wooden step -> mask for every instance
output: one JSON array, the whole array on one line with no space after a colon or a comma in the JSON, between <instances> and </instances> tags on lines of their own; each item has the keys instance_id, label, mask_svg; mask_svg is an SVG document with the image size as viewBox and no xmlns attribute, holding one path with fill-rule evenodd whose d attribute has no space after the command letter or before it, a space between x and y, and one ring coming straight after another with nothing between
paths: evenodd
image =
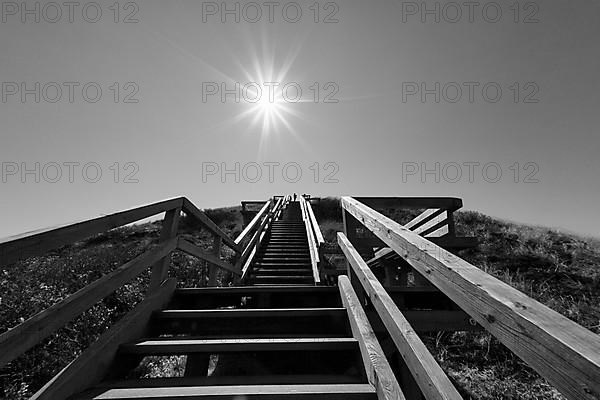
<instances>
[{"instance_id":1,"label":"wooden step","mask_svg":"<svg viewBox=\"0 0 600 400\"><path fill-rule=\"evenodd\" d=\"M306 259L306 258L310 259L310 253L308 249L302 253L299 253L298 250L292 252L290 251L282 251L272 252L274 251L266 252L268 251L258 253L255 257L262 257L269 256L267 257L287 258L292 259L297 258Z\"/></svg>"},{"instance_id":2,"label":"wooden step","mask_svg":"<svg viewBox=\"0 0 600 400\"><path fill-rule=\"evenodd\" d=\"M344 308L307 308L253 309L193 310L167 310L155 313L152 321L149 335L158 337L160 335L188 335L200 338L237 337L281 337L345 337L349 335L347 315Z\"/></svg>"},{"instance_id":3,"label":"wooden step","mask_svg":"<svg viewBox=\"0 0 600 400\"><path fill-rule=\"evenodd\" d=\"M256 269L251 272L251 276L261 276L280 275L287 276L285 275L303 276L307 276L312 277L312 269L264 269Z\"/></svg>"},{"instance_id":4,"label":"wooden step","mask_svg":"<svg viewBox=\"0 0 600 400\"><path fill-rule=\"evenodd\" d=\"M144 339L134 343L122 344L119 349L120 353L150 355L167 355L201 353L249 352L282 351L347 351L357 348L358 342L353 338L246 338L224 339Z\"/></svg>"},{"instance_id":5,"label":"wooden step","mask_svg":"<svg viewBox=\"0 0 600 400\"><path fill-rule=\"evenodd\" d=\"M313 276L298 276L276 275L259 275L257 276L253 276L250 280L253 284L258 283L278 284L285 283L299 283L314 284Z\"/></svg>"},{"instance_id":6,"label":"wooden step","mask_svg":"<svg viewBox=\"0 0 600 400\"><path fill-rule=\"evenodd\" d=\"M285 255L272 256L259 256L256 258L256 262L267 263L283 263L281 264L290 263L306 263L310 264L311 261L310 256L304 257L289 257Z\"/></svg>"},{"instance_id":7,"label":"wooden step","mask_svg":"<svg viewBox=\"0 0 600 400\"><path fill-rule=\"evenodd\" d=\"M271 243L266 243L260 248L267 250L283 250L292 252L293 251L304 251L309 249L308 243L281 243L273 242Z\"/></svg>"},{"instance_id":8,"label":"wooden step","mask_svg":"<svg viewBox=\"0 0 600 400\"><path fill-rule=\"evenodd\" d=\"M299 308L341 307L341 301L336 287L318 286L288 286L284 287L276 286L255 287L251 286L212 288L189 288L176 290L169 306L172 309L207 309L224 307L249 308L286 308L290 309Z\"/></svg>"},{"instance_id":9,"label":"wooden step","mask_svg":"<svg viewBox=\"0 0 600 400\"><path fill-rule=\"evenodd\" d=\"M304 262L286 262L284 263L276 261L262 261L258 260L257 262L253 263L252 267L257 268L265 268L263 267L270 268L268 267L275 268L284 265L288 267L296 267L301 268L306 267L310 268L312 266L311 265L310 261Z\"/></svg>"},{"instance_id":10,"label":"wooden step","mask_svg":"<svg viewBox=\"0 0 600 400\"><path fill-rule=\"evenodd\" d=\"M257 375L205 376L183 377L127 379L119 380L110 380L98 383L97 387L112 388L158 387L205 386L228 385L268 385L315 384L351 384L366 383L361 376L340 374L326 374L328 375L307 373L308 374Z\"/></svg>"},{"instance_id":11,"label":"wooden step","mask_svg":"<svg viewBox=\"0 0 600 400\"><path fill-rule=\"evenodd\" d=\"M308 399L321 400L376 400L377 396L374 387L369 384L313 384L311 385L246 385L224 386L197 386L145 388L103 388L91 390L75 398L79 400L86 400L90 399L105 400L150 399L167 399L190 400L194 399L217 400L277 400L281 399L292 400L304 400Z\"/></svg>"}]
</instances>

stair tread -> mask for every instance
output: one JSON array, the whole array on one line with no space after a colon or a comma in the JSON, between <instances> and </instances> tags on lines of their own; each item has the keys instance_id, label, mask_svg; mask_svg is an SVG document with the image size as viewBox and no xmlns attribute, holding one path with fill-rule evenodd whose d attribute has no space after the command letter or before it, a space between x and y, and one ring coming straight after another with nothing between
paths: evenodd
<instances>
[{"instance_id":1,"label":"stair tread","mask_svg":"<svg viewBox=\"0 0 600 400\"><path fill-rule=\"evenodd\" d=\"M92 390L77 399L115 400L120 399L156 399L165 398L194 399L202 397L230 399L251 397L257 399L296 398L300 399L308 396L331 400L346 399L353 394L366 396L354 398L375 399L375 388L369 384L311 384L307 385L246 385L224 386L192 386L176 387L178 386L151 388L105 388Z\"/></svg>"},{"instance_id":2,"label":"stair tread","mask_svg":"<svg viewBox=\"0 0 600 400\"><path fill-rule=\"evenodd\" d=\"M132 343L120 345L120 352L130 354L182 354L216 352L245 352L268 351L306 351L315 350L319 351L336 350L347 350L356 349L359 343L353 338L330 338L245 338L223 339L174 339L170 338L164 339L159 338L142 340Z\"/></svg>"},{"instance_id":3,"label":"stair tread","mask_svg":"<svg viewBox=\"0 0 600 400\"><path fill-rule=\"evenodd\" d=\"M189 309L163 310L156 313L156 316L160 318L191 318L214 317L222 317L226 318L233 317L244 317L253 318L265 316L279 316L283 315L290 316L323 315L327 315L345 313L345 308L334 307L328 308L271 308L235 309L222 309L200 310Z\"/></svg>"},{"instance_id":4,"label":"stair tread","mask_svg":"<svg viewBox=\"0 0 600 400\"><path fill-rule=\"evenodd\" d=\"M286 384L304 384L309 383L314 384L365 383L362 377L345 374L334 374L328 375L307 373L305 374L288 374L282 375L278 374L266 375L249 375L207 376L160 378L149 378L112 380L100 382L96 387L123 388L159 387L208 386L222 385L275 384L279 385Z\"/></svg>"}]
</instances>

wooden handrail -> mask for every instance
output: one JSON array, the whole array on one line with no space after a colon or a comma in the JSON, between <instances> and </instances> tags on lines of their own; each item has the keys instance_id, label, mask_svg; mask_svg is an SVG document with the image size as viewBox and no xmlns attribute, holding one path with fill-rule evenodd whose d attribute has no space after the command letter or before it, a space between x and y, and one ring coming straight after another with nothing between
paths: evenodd
<instances>
[{"instance_id":1,"label":"wooden handrail","mask_svg":"<svg viewBox=\"0 0 600 400\"><path fill-rule=\"evenodd\" d=\"M307 237L311 261L311 266L314 280L316 284L320 284L320 280L319 261L320 263L319 254L319 246L315 240L315 238L307 208L306 199L301 195L299 200L301 209L302 216L305 227Z\"/></svg>"},{"instance_id":2,"label":"wooden handrail","mask_svg":"<svg viewBox=\"0 0 600 400\"><path fill-rule=\"evenodd\" d=\"M272 209L266 213L260 224L255 231L251 239L245 247L236 266L241 269L241 281L245 280L249 271L249 267L254 256L264 236L265 232L269 225L276 217L283 207L286 198L279 198Z\"/></svg>"},{"instance_id":3,"label":"wooden handrail","mask_svg":"<svg viewBox=\"0 0 600 400\"><path fill-rule=\"evenodd\" d=\"M211 270L212 284L216 279L214 267L222 268L240 276L241 271L234 266L220 259L221 243L225 243L233 249L237 254L241 254L241 247L185 197L179 197L93 219L7 238L0 241L0 266L14 262L21 258L34 256L59 247L117 227L129 224L163 212L165 216L159 244L152 250L148 251L95 281L12 329L0 335L0 367L29 349L129 281L151 266L153 270L148 294L160 287L167 275L171 252L177 249L207 261L213 266ZM178 236L178 221L181 210L197 220L213 234L213 252L209 254L193 244Z\"/></svg>"},{"instance_id":4,"label":"wooden handrail","mask_svg":"<svg viewBox=\"0 0 600 400\"><path fill-rule=\"evenodd\" d=\"M445 210L441 208L431 208L426 210L410 221L403 226L414 231L418 228L432 219L443 213Z\"/></svg>"},{"instance_id":5,"label":"wooden handrail","mask_svg":"<svg viewBox=\"0 0 600 400\"><path fill-rule=\"evenodd\" d=\"M366 374L369 382L376 388L378 399L383 400L405 400L405 397L392 370L390 365L365 313L348 277L341 275L338 280L338 285L343 306L347 311L352 333L359 344Z\"/></svg>"},{"instance_id":6,"label":"wooden handrail","mask_svg":"<svg viewBox=\"0 0 600 400\"><path fill-rule=\"evenodd\" d=\"M387 292L356 250L343 233L338 232L338 242L358 280L387 330L422 392L428 400L463 400L460 395L436 361Z\"/></svg>"},{"instance_id":7,"label":"wooden handrail","mask_svg":"<svg viewBox=\"0 0 600 400\"><path fill-rule=\"evenodd\" d=\"M310 202L305 200L305 205L307 210L310 223L313 233L314 231L315 239L319 247L325 242L321 231L318 223L314 214L311 203Z\"/></svg>"},{"instance_id":8,"label":"wooden handrail","mask_svg":"<svg viewBox=\"0 0 600 400\"><path fill-rule=\"evenodd\" d=\"M33 316L14 328L0 335L0 366L4 365L32 347L104 298L126 283L135 278L154 263L163 258L176 248L177 240L172 239L158 245L155 249L144 253L113 271L105 275L61 301Z\"/></svg>"},{"instance_id":9,"label":"wooden handrail","mask_svg":"<svg viewBox=\"0 0 600 400\"><path fill-rule=\"evenodd\" d=\"M9 264L23 258L39 255L51 250L76 241L85 239L95 234L99 233L153 216L160 213L182 207L184 200L183 196L132 209L115 213L110 215L39 231L31 232L16 236L0 239L0 266Z\"/></svg>"},{"instance_id":10,"label":"wooden handrail","mask_svg":"<svg viewBox=\"0 0 600 400\"><path fill-rule=\"evenodd\" d=\"M241 253L242 250L240 246L224 232L209 218L191 202L187 198L183 198L183 212L191 216L200 222L213 233L219 236L223 239L223 243L226 244L237 253Z\"/></svg>"},{"instance_id":11,"label":"wooden handrail","mask_svg":"<svg viewBox=\"0 0 600 400\"><path fill-rule=\"evenodd\" d=\"M573 400L596 399L600 398L600 337L558 313L431 242L356 200L350 197L342 197L342 207L409 263L412 267L452 300L475 320L558 389L566 397Z\"/></svg>"},{"instance_id":12,"label":"wooden handrail","mask_svg":"<svg viewBox=\"0 0 600 400\"><path fill-rule=\"evenodd\" d=\"M232 265L222 260L214 254L207 253L201 248L186 240L178 236L176 248L192 256L199 258L208 262L218 267L234 273L235 274L239 275L242 273Z\"/></svg>"},{"instance_id":13,"label":"wooden handrail","mask_svg":"<svg viewBox=\"0 0 600 400\"><path fill-rule=\"evenodd\" d=\"M93 235L135 222L161 213L181 208L186 214L190 215L199 221L208 229L222 238L224 242L236 252L241 254L241 248L235 242L201 211L185 197L179 197L96 218L69 224L0 239L0 266L12 263L22 258L39 255L51 250L89 237Z\"/></svg>"},{"instance_id":14,"label":"wooden handrail","mask_svg":"<svg viewBox=\"0 0 600 400\"><path fill-rule=\"evenodd\" d=\"M166 279L155 292L148 296L104 333L78 356L74 361L69 364L37 392L29 400L45 400L66 399L84 390L91 385L99 383L106 375L117 353L121 343L131 341L147 334L148 324L153 312L166 306L176 288L176 279Z\"/></svg>"},{"instance_id":15,"label":"wooden handrail","mask_svg":"<svg viewBox=\"0 0 600 400\"><path fill-rule=\"evenodd\" d=\"M256 227L265 215L269 210L274 201L268 200L261 209L255 216L252 220L238 236L235 240L236 244L240 245L246 237L252 232L253 232Z\"/></svg>"}]
</instances>

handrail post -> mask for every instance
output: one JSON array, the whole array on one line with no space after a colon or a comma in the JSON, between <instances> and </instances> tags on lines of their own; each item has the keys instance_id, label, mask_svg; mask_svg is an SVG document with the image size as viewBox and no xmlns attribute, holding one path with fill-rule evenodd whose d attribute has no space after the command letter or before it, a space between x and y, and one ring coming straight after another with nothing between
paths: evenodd
<instances>
[{"instance_id":1,"label":"handrail post","mask_svg":"<svg viewBox=\"0 0 600 400\"><path fill-rule=\"evenodd\" d=\"M220 258L220 256L222 245L222 238L218 235L215 234L213 237L212 253L215 257ZM218 269L216 265L210 263L209 268L209 276L208 285L209 287L216 286L217 276Z\"/></svg>"},{"instance_id":2,"label":"handrail post","mask_svg":"<svg viewBox=\"0 0 600 400\"><path fill-rule=\"evenodd\" d=\"M179 207L166 212L162 224L162 228L159 242L163 242L173 238L177 235L179 225L179 221L181 213L181 208ZM148 293L152 293L160 287L162 283L167 277L171 259L171 252L152 266L151 278Z\"/></svg>"}]
</instances>

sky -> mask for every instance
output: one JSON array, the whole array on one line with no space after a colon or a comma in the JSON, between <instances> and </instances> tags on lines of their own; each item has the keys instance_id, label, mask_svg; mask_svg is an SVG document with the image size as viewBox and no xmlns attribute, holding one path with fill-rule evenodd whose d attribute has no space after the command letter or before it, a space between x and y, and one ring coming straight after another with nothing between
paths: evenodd
<instances>
[{"instance_id":1,"label":"sky","mask_svg":"<svg viewBox=\"0 0 600 400\"><path fill-rule=\"evenodd\" d=\"M264 200L275 194L307 193L316 196L452 196L463 198L464 208L523 223L548 226L600 237L597 206L600 195L600 134L600 78L600 3L589 0L529 2L462 2L344 1L218 2L145 0L132 2L111 0L65 5L61 2L3 2L0 26L0 169L0 237L106 214L176 196L186 196L200 208L237 205L243 200Z\"/></svg>"}]
</instances>

